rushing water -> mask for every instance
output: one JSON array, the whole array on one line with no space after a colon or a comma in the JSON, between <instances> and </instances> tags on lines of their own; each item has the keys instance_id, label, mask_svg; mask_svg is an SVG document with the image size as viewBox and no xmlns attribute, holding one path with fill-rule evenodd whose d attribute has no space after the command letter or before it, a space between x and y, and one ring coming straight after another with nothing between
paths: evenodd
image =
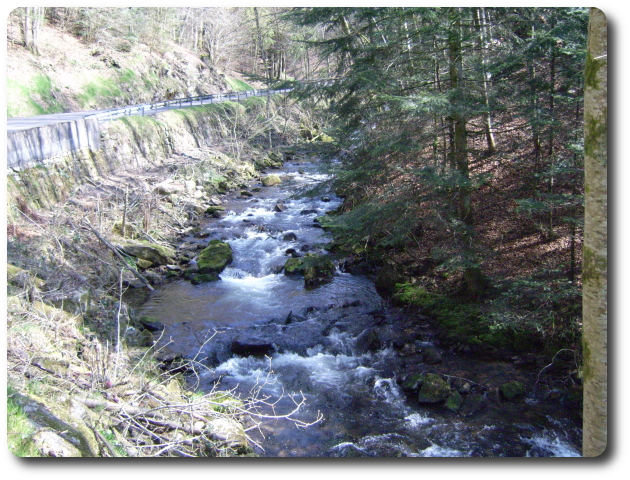
<instances>
[{"instance_id":1,"label":"rushing water","mask_svg":"<svg viewBox=\"0 0 630 480\"><path fill-rule=\"evenodd\" d=\"M313 197L296 196L326 179L311 162L285 163L282 185L264 188L252 198L233 198L225 204L230 214L207 222L203 244L214 238L229 242L234 252L234 261L221 275L221 281L196 286L184 280L173 281L153 293L141 312L158 318L166 325L165 337L171 341L164 349L203 360L208 366L197 380L201 389L233 390L243 397L254 395L263 414L280 417L300 406L291 418L260 418L260 427L249 432L262 456L579 456L580 430L573 422L548 407L535 392L529 395L525 404L503 405L500 410L490 406L466 417L435 408L423 407L409 399L396 381L405 363L393 346L410 320L383 301L368 278L337 271L332 282L314 289L306 290L302 279L285 276L279 269L288 257L287 251L325 253L323 247L331 238L313 222L316 217L339 206L343 201L329 192ZM471 375L471 366L458 358L449 359L455 371ZM369 332L377 327L379 333L377 345L366 340ZM274 211L277 203L284 203L285 211ZM420 341L432 342L429 330ZM235 355L235 343L246 349ZM493 373L480 373L478 378L490 378Z\"/></svg>"}]
</instances>

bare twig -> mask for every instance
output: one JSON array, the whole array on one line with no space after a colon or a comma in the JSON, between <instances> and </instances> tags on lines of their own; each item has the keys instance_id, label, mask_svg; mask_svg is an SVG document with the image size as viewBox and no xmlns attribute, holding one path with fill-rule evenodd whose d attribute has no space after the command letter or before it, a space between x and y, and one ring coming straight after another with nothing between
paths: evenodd
<instances>
[{"instance_id":1,"label":"bare twig","mask_svg":"<svg viewBox=\"0 0 630 480\"><path fill-rule=\"evenodd\" d=\"M149 290L153 291L155 289L150 285L149 281L136 270L128 266L125 260L115 247L102 237L99 233L91 224L86 217L84 220L88 228L106 247L112 251L128 270L132 272L136 277L142 281Z\"/></svg>"}]
</instances>

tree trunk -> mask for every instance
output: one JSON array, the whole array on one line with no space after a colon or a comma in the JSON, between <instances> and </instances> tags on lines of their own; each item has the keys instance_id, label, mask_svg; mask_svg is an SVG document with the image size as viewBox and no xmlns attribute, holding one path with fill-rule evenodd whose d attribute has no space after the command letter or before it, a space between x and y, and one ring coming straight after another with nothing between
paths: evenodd
<instances>
[{"instance_id":1,"label":"tree trunk","mask_svg":"<svg viewBox=\"0 0 630 480\"><path fill-rule=\"evenodd\" d=\"M467 119L462 112L461 104L461 97L463 70L463 63L461 47L460 23L459 12L452 10L450 15L452 23L449 35L449 66L451 95L455 96L452 100L452 110L451 114L453 131L452 156L453 167L459 172L462 178L458 191L457 209L459 218L467 225L472 224L470 205L470 192L467 180L469 176L467 140Z\"/></svg>"},{"instance_id":2,"label":"tree trunk","mask_svg":"<svg viewBox=\"0 0 630 480\"><path fill-rule=\"evenodd\" d=\"M583 257L583 377L584 381L583 440L583 457L594 457L602 454L607 447L607 22L604 13L595 7L590 9L587 55L585 73L584 115L585 133L584 143L585 151L585 227Z\"/></svg>"},{"instance_id":3,"label":"tree trunk","mask_svg":"<svg viewBox=\"0 0 630 480\"><path fill-rule=\"evenodd\" d=\"M451 98L451 115L453 131L452 154L453 167L459 172L459 185L457 189L456 210L457 219L463 223L463 232L460 236L462 252L467 265L464 272L465 288L466 296L472 300L477 301L486 288L486 281L478 264L478 260L473 248L474 226L473 214L471 204L471 194L467 139L467 118L463 111L462 99L463 81L463 58L461 34L461 11L457 8L449 8L449 14L450 28L448 40L449 46L449 63Z\"/></svg>"},{"instance_id":4,"label":"tree trunk","mask_svg":"<svg viewBox=\"0 0 630 480\"><path fill-rule=\"evenodd\" d=\"M488 26L485 9L484 7L478 7L475 11L475 22L479 29L479 47L482 69L482 81L484 100L484 104L486 111L484 114L484 127L487 145L488 154L492 154L496 152L496 145L492 123L492 117L490 113L489 88L491 76L487 68L488 60L486 50L489 36L488 31Z\"/></svg>"}]
</instances>

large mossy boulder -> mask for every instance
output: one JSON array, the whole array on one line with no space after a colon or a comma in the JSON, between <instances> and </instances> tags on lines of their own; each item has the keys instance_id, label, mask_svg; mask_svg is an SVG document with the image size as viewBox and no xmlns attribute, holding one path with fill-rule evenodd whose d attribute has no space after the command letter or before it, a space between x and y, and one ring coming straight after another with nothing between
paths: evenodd
<instances>
[{"instance_id":1,"label":"large mossy boulder","mask_svg":"<svg viewBox=\"0 0 630 480\"><path fill-rule=\"evenodd\" d=\"M276 174L272 174L261 178L261 183L262 181L263 186L268 187L280 184L282 182L281 178L277 175Z\"/></svg>"},{"instance_id":2,"label":"large mossy boulder","mask_svg":"<svg viewBox=\"0 0 630 480\"><path fill-rule=\"evenodd\" d=\"M451 390L449 385L439 375L431 373L428 373L423 376L422 381L418 395L418 401L421 403L438 403L447 399L451 394Z\"/></svg>"},{"instance_id":3,"label":"large mossy boulder","mask_svg":"<svg viewBox=\"0 0 630 480\"><path fill-rule=\"evenodd\" d=\"M7 264L7 279L8 283L16 286L21 288L25 288L31 284L37 288L41 288L45 285L45 281L33 275L28 271L22 269L10 264Z\"/></svg>"},{"instance_id":4,"label":"large mossy boulder","mask_svg":"<svg viewBox=\"0 0 630 480\"><path fill-rule=\"evenodd\" d=\"M513 381L502 384L499 389L501 394L502 398L509 401L514 400L521 397L525 395L526 391L524 386L521 382Z\"/></svg>"},{"instance_id":5,"label":"large mossy boulder","mask_svg":"<svg viewBox=\"0 0 630 480\"><path fill-rule=\"evenodd\" d=\"M453 390L450 394L445 403L445 407L449 410L455 413L461 408L463 403L463 399L461 395L457 390Z\"/></svg>"},{"instance_id":6,"label":"large mossy boulder","mask_svg":"<svg viewBox=\"0 0 630 480\"><path fill-rule=\"evenodd\" d=\"M291 276L304 276L305 288L314 288L329 282L333 279L335 268L333 263L327 255L307 255L305 257L293 258L288 259L285 264L284 269L285 274Z\"/></svg>"},{"instance_id":7,"label":"large mossy boulder","mask_svg":"<svg viewBox=\"0 0 630 480\"><path fill-rule=\"evenodd\" d=\"M201 251L197 258L198 273L202 274L219 273L224 270L226 266L232 262L233 258L232 250L229 244L218 240L211 240L206 248Z\"/></svg>"},{"instance_id":8,"label":"large mossy boulder","mask_svg":"<svg viewBox=\"0 0 630 480\"><path fill-rule=\"evenodd\" d=\"M127 254L140 259L150 262L152 267L170 264L174 263L175 252L171 248L156 244L126 244L120 248Z\"/></svg>"}]
</instances>

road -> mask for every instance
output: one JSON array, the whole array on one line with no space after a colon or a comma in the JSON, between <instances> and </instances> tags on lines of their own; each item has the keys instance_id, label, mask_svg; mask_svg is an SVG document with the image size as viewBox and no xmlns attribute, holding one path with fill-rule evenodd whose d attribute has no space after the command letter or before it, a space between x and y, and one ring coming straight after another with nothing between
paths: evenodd
<instances>
[{"instance_id":1,"label":"road","mask_svg":"<svg viewBox=\"0 0 630 480\"><path fill-rule=\"evenodd\" d=\"M264 96L268 94L287 93L290 89L282 90L257 90L186 98L111 109L53 114L24 118L7 119L7 131L12 132L34 128L52 124L74 121L93 115L97 116L99 122L104 122L125 116L134 115L151 115L169 110L224 102L244 99L256 96Z\"/></svg>"}]
</instances>

